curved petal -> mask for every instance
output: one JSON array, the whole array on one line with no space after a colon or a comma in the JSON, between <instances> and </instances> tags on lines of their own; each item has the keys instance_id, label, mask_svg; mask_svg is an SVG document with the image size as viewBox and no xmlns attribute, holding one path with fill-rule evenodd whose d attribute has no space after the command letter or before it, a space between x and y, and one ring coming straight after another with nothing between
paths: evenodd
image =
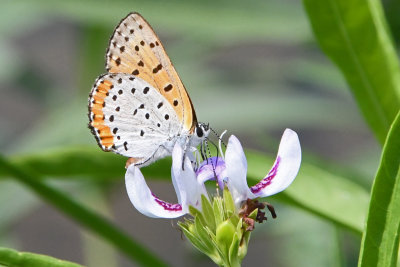
<instances>
[{"instance_id":1,"label":"curved petal","mask_svg":"<svg viewBox=\"0 0 400 267\"><path fill-rule=\"evenodd\" d=\"M297 133L290 129L286 129L282 137L279 148L277 157L275 161L273 166L266 176L257 184L251 187L251 191L258 197L264 197L272 195L280 192L288 187L292 183L296 176L299 170L301 161L301 149Z\"/></svg>"},{"instance_id":2,"label":"curved petal","mask_svg":"<svg viewBox=\"0 0 400 267\"><path fill-rule=\"evenodd\" d=\"M202 194L208 197L207 192L203 183L199 183L194 172L192 164L190 160L186 155L184 157L183 149L179 144L175 144L172 155L173 160L171 174L174 187L178 198L178 202L181 203L183 211L187 213L189 205L201 210L201 196ZM183 170L182 168L182 160L184 160Z\"/></svg>"},{"instance_id":3,"label":"curved petal","mask_svg":"<svg viewBox=\"0 0 400 267\"><path fill-rule=\"evenodd\" d=\"M225 154L225 158L227 174L227 185L237 206L240 206L241 202L250 198L255 198L255 196L250 190L247 184L247 163L245 155L242 147L239 141L236 137L232 135L229 140Z\"/></svg>"},{"instance_id":4,"label":"curved petal","mask_svg":"<svg viewBox=\"0 0 400 267\"><path fill-rule=\"evenodd\" d=\"M224 179L226 179L227 175L226 170L226 166L224 160L220 157L211 157L203 162L200 166L196 172L197 179L199 183L204 183L209 180L215 180L215 176L217 179L218 184L221 189L225 188L224 187Z\"/></svg>"},{"instance_id":5,"label":"curved petal","mask_svg":"<svg viewBox=\"0 0 400 267\"><path fill-rule=\"evenodd\" d=\"M147 216L155 218L174 218L179 217L185 214L180 204L172 204L161 200L154 195L150 190L145 181L140 169L133 164L131 164L128 168L126 172L125 179L126 187L129 198L131 202L138 211Z\"/></svg>"}]
</instances>

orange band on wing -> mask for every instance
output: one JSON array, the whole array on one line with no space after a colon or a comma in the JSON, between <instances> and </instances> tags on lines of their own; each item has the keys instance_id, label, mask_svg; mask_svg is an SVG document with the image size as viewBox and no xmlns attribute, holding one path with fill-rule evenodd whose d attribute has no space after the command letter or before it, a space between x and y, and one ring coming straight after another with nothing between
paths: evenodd
<instances>
[{"instance_id":1,"label":"orange band on wing","mask_svg":"<svg viewBox=\"0 0 400 267\"><path fill-rule=\"evenodd\" d=\"M98 141L102 148L107 150L111 148L114 144L113 136L110 128L106 125L104 121L105 117L103 111L104 105L104 101L107 96L108 91L111 89L112 84L110 81L104 80L104 82L100 82L93 90L91 99L92 103L90 108L90 112L92 116L90 123L90 125L98 138Z\"/></svg>"}]
</instances>

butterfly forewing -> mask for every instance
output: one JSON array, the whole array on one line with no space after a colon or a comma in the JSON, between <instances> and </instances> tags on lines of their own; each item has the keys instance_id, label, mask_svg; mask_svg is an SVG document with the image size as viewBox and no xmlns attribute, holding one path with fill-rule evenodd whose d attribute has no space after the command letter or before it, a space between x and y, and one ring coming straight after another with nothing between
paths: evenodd
<instances>
[{"instance_id":1,"label":"butterfly forewing","mask_svg":"<svg viewBox=\"0 0 400 267\"><path fill-rule=\"evenodd\" d=\"M195 113L190 99L184 87L162 45L159 39L151 27L143 17L136 13L131 13L119 23L110 40L107 56L106 68L109 73L124 73L133 75L140 78L145 81L158 91L167 100L174 110L184 130L188 132L192 133L197 122Z\"/></svg>"},{"instance_id":2,"label":"butterfly forewing","mask_svg":"<svg viewBox=\"0 0 400 267\"><path fill-rule=\"evenodd\" d=\"M136 158L136 164L142 164L153 158L160 158L172 152L159 144L164 144L168 140L179 135L180 126L181 124L173 108L159 92L159 91L142 79L132 75L119 73L102 75L97 79L90 95L89 112L90 126L100 146L107 151L112 151L125 156Z\"/></svg>"}]
</instances>

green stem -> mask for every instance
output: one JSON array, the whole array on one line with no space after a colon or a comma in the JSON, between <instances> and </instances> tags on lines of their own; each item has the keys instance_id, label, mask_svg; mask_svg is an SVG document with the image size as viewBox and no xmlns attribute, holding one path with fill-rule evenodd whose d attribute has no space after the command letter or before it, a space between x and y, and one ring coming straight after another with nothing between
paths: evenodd
<instances>
[{"instance_id":1,"label":"green stem","mask_svg":"<svg viewBox=\"0 0 400 267\"><path fill-rule=\"evenodd\" d=\"M83 267L83 266L75 263L62 260L45 255L38 254L26 252L21 252L8 248L0 247L0 266L21 267L41 267L45 266L60 267Z\"/></svg>"},{"instance_id":2,"label":"green stem","mask_svg":"<svg viewBox=\"0 0 400 267\"><path fill-rule=\"evenodd\" d=\"M87 231L86 229L82 229L81 233L81 237L83 245L84 262L87 266L106 267L118 267L118 255L116 249L110 244L106 242L99 236ZM112 210L109 201L107 201L106 192L104 187L101 187L99 183L91 183L89 188L84 189L85 194L80 199L85 202L90 203L97 203L93 209L100 214L110 219L112 218ZM101 256L99 255L99 251L101 251Z\"/></svg>"},{"instance_id":3,"label":"green stem","mask_svg":"<svg viewBox=\"0 0 400 267\"><path fill-rule=\"evenodd\" d=\"M64 213L74 220L100 236L115 246L120 251L124 253L127 257L144 266L168 266L167 264L151 252L130 238L110 222L97 214L78 203L65 194L55 189L44 183L42 179L32 174L28 174L17 168L6 160L3 156L0 156L0 167L4 169L15 178L33 191L44 200L50 203Z\"/></svg>"}]
</instances>

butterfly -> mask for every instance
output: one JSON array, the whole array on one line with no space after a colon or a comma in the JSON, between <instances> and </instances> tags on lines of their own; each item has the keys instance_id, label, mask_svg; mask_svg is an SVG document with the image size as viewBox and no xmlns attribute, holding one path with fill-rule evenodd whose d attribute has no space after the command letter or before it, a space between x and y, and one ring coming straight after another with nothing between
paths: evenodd
<instances>
[{"instance_id":1,"label":"butterfly","mask_svg":"<svg viewBox=\"0 0 400 267\"><path fill-rule=\"evenodd\" d=\"M122 19L112 34L106 54L106 73L98 77L89 95L89 127L101 149L130 157L127 164L133 163L138 166L146 166L159 159L171 154L174 146L177 142L186 149L194 148L206 139L210 130L208 124L198 122L191 100L184 86L165 51L162 44L150 25L140 14L134 12Z\"/></svg>"}]
</instances>

